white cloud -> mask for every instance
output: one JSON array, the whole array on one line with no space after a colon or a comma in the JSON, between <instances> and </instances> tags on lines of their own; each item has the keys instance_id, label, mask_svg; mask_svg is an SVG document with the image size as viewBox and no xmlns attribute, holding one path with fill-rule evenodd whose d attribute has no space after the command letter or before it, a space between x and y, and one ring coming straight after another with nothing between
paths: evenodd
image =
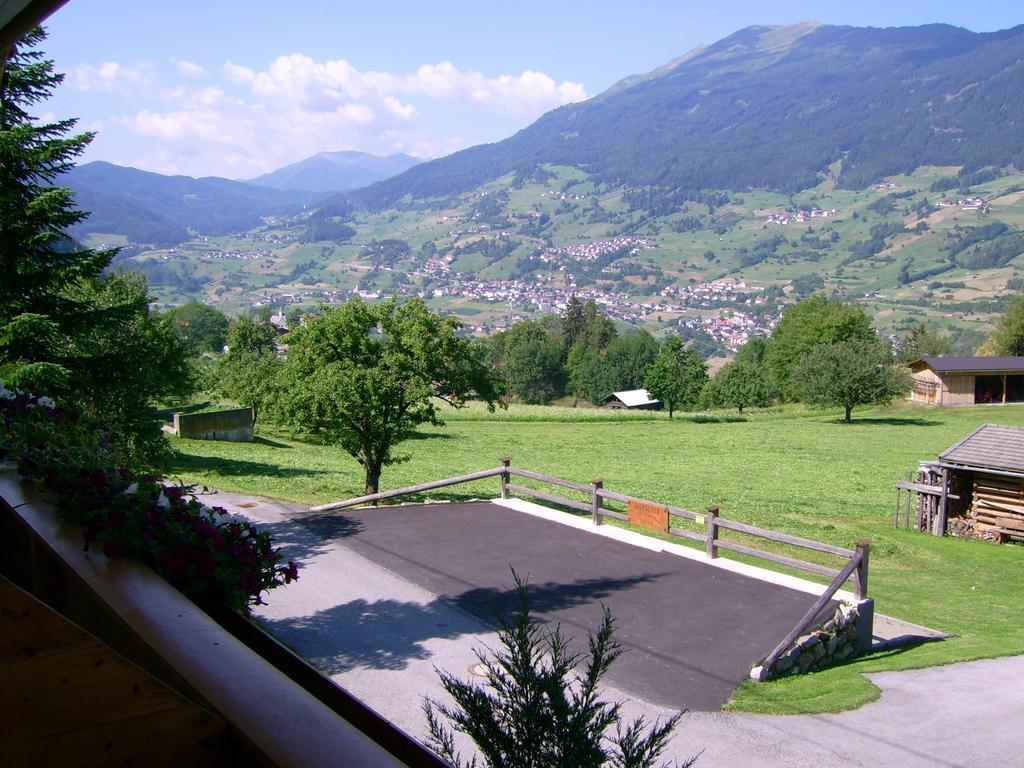
<instances>
[{"instance_id":1,"label":"white cloud","mask_svg":"<svg viewBox=\"0 0 1024 768\"><path fill-rule=\"evenodd\" d=\"M157 84L150 65L144 62L133 65L124 65L114 61L108 61L97 65L80 65L74 68L69 79L72 86L83 92L102 91L141 92L152 88Z\"/></svg>"},{"instance_id":2,"label":"white cloud","mask_svg":"<svg viewBox=\"0 0 1024 768\"><path fill-rule=\"evenodd\" d=\"M175 67L179 74L192 79L206 78L209 74L206 69L200 65L188 60L179 59L172 57L171 62Z\"/></svg>"},{"instance_id":3,"label":"white cloud","mask_svg":"<svg viewBox=\"0 0 1024 768\"><path fill-rule=\"evenodd\" d=\"M500 113L536 116L551 108L588 98L583 84L565 81L560 84L544 73L528 70L519 75L505 75L489 78L479 72L460 70L450 62L445 61L435 65L421 65L413 75L397 76L386 73L368 73L367 79L382 91L421 94L434 99L449 101L462 101L482 105Z\"/></svg>"},{"instance_id":4,"label":"white cloud","mask_svg":"<svg viewBox=\"0 0 1024 768\"><path fill-rule=\"evenodd\" d=\"M422 157L438 157L482 140L494 140L494 134L468 138L463 131L481 121L489 125L508 125L510 131L556 106L586 98L584 86L567 80L560 83L545 73L527 70L520 74L489 77L479 72L460 69L449 61L423 65L409 73L363 72L344 59L317 61L301 53L280 56L259 70L227 60L216 74L188 61L172 59L173 69L184 80L160 85L149 66L127 67L114 62L76 69L76 83L81 90L118 90L148 96L147 103L136 102L129 116L121 117L117 124L132 135L132 156L120 160L163 172L248 178L323 150L354 149L380 154L403 152ZM188 82L205 77L206 83Z\"/></svg>"}]
</instances>

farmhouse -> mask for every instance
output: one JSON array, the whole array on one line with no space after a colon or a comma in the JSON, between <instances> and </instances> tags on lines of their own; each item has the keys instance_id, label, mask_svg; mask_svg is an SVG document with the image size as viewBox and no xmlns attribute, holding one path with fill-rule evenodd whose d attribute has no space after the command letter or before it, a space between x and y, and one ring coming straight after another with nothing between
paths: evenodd
<instances>
[{"instance_id":1,"label":"farmhouse","mask_svg":"<svg viewBox=\"0 0 1024 768\"><path fill-rule=\"evenodd\" d=\"M652 399L646 389L631 390L615 392L605 397L601 402L602 407L614 409L653 410L661 410L662 404L660 400Z\"/></svg>"},{"instance_id":2,"label":"farmhouse","mask_svg":"<svg viewBox=\"0 0 1024 768\"><path fill-rule=\"evenodd\" d=\"M911 399L917 402L940 405L963 405L1024 402L1024 356L1000 357L925 357L909 364L913 379Z\"/></svg>"}]
</instances>

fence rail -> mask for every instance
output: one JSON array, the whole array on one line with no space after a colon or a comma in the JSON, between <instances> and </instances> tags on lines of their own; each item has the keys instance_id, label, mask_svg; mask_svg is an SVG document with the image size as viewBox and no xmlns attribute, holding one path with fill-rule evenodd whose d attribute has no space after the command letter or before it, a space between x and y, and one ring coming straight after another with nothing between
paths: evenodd
<instances>
[{"instance_id":1,"label":"fence rail","mask_svg":"<svg viewBox=\"0 0 1024 768\"><path fill-rule=\"evenodd\" d=\"M384 500L497 476L501 478L501 498L508 499L512 493L535 498L580 511L589 512L595 525L601 525L605 516L628 523L631 516L605 506L605 500L626 504L641 504L666 510L668 514L706 526L705 533L701 533L669 525L667 531L671 535L704 544L707 556L712 559L719 557L720 549L833 578L833 582L806 618L808 623L850 578L854 578L854 593L858 600L866 599L869 541L858 542L856 551L720 517L718 505L712 505L703 513L657 503L604 488L602 479L595 479L588 485L566 480L511 466L511 457L502 457L500 467L399 489L371 494L337 502L311 507L310 512L321 512ZM840 570L721 539L719 532L723 529L804 549L846 558L848 562ZM591 495L590 502L584 502L511 482L513 475ZM806 622L795 630L798 634L807 628Z\"/></svg>"}]
</instances>

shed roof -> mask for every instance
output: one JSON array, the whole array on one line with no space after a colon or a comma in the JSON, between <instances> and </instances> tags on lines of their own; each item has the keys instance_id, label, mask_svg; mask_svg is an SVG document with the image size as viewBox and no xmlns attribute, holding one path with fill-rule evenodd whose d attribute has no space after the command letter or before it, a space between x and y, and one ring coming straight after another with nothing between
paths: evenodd
<instances>
[{"instance_id":1,"label":"shed roof","mask_svg":"<svg viewBox=\"0 0 1024 768\"><path fill-rule=\"evenodd\" d=\"M1024 428L993 424L985 424L940 455L940 462L968 468L989 469L1001 472L1024 473Z\"/></svg>"},{"instance_id":2,"label":"shed roof","mask_svg":"<svg viewBox=\"0 0 1024 768\"><path fill-rule=\"evenodd\" d=\"M604 398L604 403L612 398L616 398L629 407L635 407L657 403L661 401L652 398L646 389L636 389L638 390L618 391L611 394Z\"/></svg>"},{"instance_id":3,"label":"shed roof","mask_svg":"<svg viewBox=\"0 0 1024 768\"><path fill-rule=\"evenodd\" d=\"M937 372L968 372L981 371L1004 372L1024 372L1024 356L975 356L973 357L926 357L916 361L910 365L922 363Z\"/></svg>"}]
</instances>

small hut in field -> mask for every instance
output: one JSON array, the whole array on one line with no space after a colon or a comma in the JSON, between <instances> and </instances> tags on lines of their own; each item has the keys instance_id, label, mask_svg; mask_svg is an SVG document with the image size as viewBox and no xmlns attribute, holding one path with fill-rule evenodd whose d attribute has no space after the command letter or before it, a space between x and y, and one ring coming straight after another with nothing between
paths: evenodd
<instances>
[{"instance_id":1,"label":"small hut in field","mask_svg":"<svg viewBox=\"0 0 1024 768\"><path fill-rule=\"evenodd\" d=\"M915 479L898 484L898 488L917 495L916 529L942 535L947 532L970 533L999 541L1013 540L1024 541L1024 428L1003 425L985 424L942 453L937 462L922 462ZM908 496L905 520L909 524L910 499ZM900 500L897 496L897 524L900 516Z\"/></svg>"},{"instance_id":2,"label":"small hut in field","mask_svg":"<svg viewBox=\"0 0 1024 768\"><path fill-rule=\"evenodd\" d=\"M614 392L601 400L601 406L605 408L614 409L647 410L661 410L662 404L660 400L651 398L646 389L633 390Z\"/></svg>"}]
</instances>

